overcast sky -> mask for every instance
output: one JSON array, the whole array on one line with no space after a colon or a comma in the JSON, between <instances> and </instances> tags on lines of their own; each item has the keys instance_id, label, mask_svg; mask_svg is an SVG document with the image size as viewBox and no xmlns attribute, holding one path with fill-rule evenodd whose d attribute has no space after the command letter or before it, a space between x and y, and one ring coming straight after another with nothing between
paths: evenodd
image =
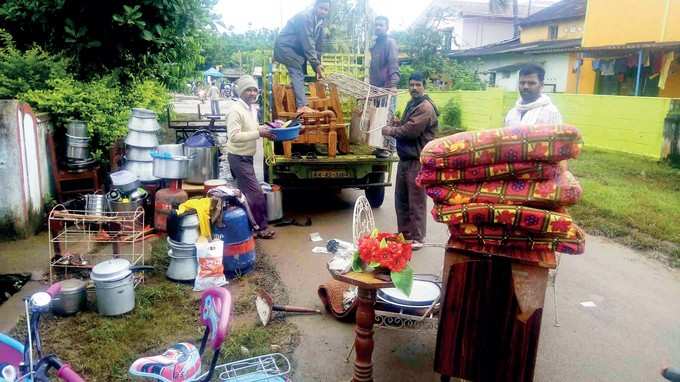
<instances>
[{"instance_id":1,"label":"overcast sky","mask_svg":"<svg viewBox=\"0 0 680 382\"><path fill-rule=\"evenodd\" d=\"M221 15L226 26L233 25L237 32L243 32L250 28L257 29L265 27L271 29L280 28L291 17L296 13L312 5L315 0L220 0L213 10ZM431 1L425 0L369 0L370 7L378 14L387 16L390 20L390 26L392 30L404 30L417 18ZM471 0L479 2L485 2L489 0ZM520 0L520 3L525 3L531 0ZM546 0L533 0L535 2L545 2ZM557 0L547 0L549 2Z\"/></svg>"}]
</instances>

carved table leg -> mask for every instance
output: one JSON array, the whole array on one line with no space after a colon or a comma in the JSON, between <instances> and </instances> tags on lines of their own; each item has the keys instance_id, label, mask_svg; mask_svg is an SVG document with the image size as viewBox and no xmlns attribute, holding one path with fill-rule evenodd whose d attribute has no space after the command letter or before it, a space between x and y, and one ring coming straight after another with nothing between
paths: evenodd
<instances>
[{"instance_id":1,"label":"carved table leg","mask_svg":"<svg viewBox=\"0 0 680 382\"><path fill-rule=\"evenodd\" d=\"M355 382L362 382L373 381L372 372L372 354L374 346L373 335L373 327L375 316L374 305L376 297L376 291L372 289L368 289L358 288L358 308L356 314L356 327L355 331L356 335L355 341L356 355L353 380Z\"/></svg>"}]
</instances>

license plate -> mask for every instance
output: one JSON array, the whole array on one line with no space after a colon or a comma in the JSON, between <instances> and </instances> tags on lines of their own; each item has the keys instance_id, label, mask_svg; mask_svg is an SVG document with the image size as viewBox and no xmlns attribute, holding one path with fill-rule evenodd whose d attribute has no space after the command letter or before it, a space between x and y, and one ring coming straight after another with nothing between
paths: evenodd
<instances>
[{"instance_id":1,"label":"license plate","mask_svg":"<svg viewBox=\"0 0 680 382\"><path fill-rule=\"evenodd\" d=\"M347 170L316 170L311 172L311 177L316 178L346 178L351 177L351 176Z\"/></svg>"}]
</instances>

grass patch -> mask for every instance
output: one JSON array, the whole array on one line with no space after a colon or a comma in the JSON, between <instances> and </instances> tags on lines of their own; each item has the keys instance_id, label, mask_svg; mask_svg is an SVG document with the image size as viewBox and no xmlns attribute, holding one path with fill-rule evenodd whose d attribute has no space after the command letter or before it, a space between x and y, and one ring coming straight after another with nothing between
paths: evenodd
<instances>
[{"instance_id":1,"label":"grass patch","mask_svg":"<svg viewBox=\"0 0 680 382\"><path fill-rule=\"evenodd\" d=\"M578 223L591 233L609 237L634 248L658 251L666 255L668 262L675 266L680 266L680 227L677 223L680 219L680 170L646 157L592 148L585 148L579 159L570 162L570 169L578 178L584 190L582 202L569 209Z\"/></svg>"},{"instance_id":2,"label":"grass patch","mask_svg":"<svg viewBox=\"0 0 680 382\"><path fill-rule=\"evenodd\" d=\"M134 360L143 356L159 354L174 343L186 341L199 345L205 328L198 323L198 310L200 294L192 291L192 285L174 283L167 280L164 275L167 265L167 243L161 238L153 243L150 258L156 269L136 291L136 307L131 313L118 317L104 317L95 313L97 306L91 305L87 311L68 318L45 317L41 323L41 332L45 353L54 353L71 364L87 381L111 381L130 380L127 370ZM278 275L265 254L258 253L258 262L254 272L237 280L231 281L229 288L236 302L229 338L223 343L221 358L225 362L268 353L273 351L291 354L297 344L298 333L295 326L280 319L272 321L265 329L257 323L253 300L257 287L265 287L279 299L287 300ZM14 338L25 339L25 319L15 329ZM209 357L204 362L205 369Z\"/></svg>"}]
</instances>

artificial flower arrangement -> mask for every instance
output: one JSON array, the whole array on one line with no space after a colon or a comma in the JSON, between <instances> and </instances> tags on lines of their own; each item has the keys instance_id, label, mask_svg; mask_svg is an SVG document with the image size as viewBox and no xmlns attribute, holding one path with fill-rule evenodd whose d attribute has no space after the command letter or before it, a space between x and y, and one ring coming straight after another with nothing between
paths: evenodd
<instances>
[{"instance_id":1,"label":"artificial flower arrangement","mask_svg":"<svg viewBox=\"0 0 680 382\"><path fill-rule=\"evenodd\" d=\"M360 238L358 242L358 250L354 253L352 265L352 270L356 272L361 272L365 271L370 272L389 272L392 281L396 288L400 290L408 296L411 291L413 280L413 271L409 264L412 254L412 245L406 241L402 234L385 233L374 229L370 235L366 235Z\"/></svg>"}]
</instances>

